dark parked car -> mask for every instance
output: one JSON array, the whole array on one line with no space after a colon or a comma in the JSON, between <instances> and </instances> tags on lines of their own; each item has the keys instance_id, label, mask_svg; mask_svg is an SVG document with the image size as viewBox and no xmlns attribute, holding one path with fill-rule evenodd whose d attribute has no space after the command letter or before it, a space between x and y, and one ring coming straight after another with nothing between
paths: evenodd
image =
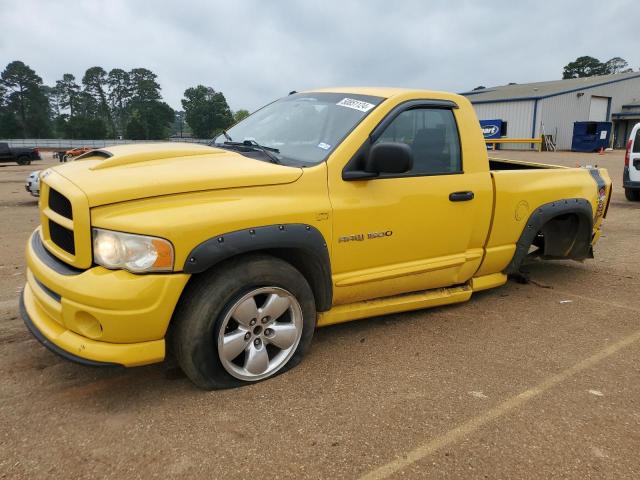
<instances>
[{"instance_id":1,"label":"dark parked car","mask_svg":"<svg viewBox=\"0 0 640 480\"><path fill-rule=\"evenodd\" d=\"M16 162L20 165L28 165L35 160L41 160L38 148L11 147L6 143L0 143L0 162Z\"/></svg>"}]
</instances>

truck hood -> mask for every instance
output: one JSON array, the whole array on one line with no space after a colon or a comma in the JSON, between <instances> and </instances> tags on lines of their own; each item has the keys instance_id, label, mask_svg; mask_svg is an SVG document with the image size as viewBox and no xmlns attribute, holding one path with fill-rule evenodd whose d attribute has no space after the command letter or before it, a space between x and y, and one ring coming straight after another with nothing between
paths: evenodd
<instances>
[{"instance_id":1,"label":"truck hood","mask_svg":"<svg viewBox=\"0 0 640 480\"><path fill-rule=\"evenodd\" d=\"M94 150L79 157L74 161L52 169L72 182L86 194L90 207L155 196L209 190L282 184L296 181L302 174L302 168L279 165L249 158L234 152L195 144L173 143L156 143L117 146Z\"/></svg>"}]
</instances>

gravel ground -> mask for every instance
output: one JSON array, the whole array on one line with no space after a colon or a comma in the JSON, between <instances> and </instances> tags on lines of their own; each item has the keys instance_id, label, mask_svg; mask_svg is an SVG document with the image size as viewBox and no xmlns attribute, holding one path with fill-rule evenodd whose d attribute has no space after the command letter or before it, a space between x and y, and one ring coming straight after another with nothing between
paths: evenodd
<instances>
[{"instance_id":1,"label":"gravel ground","mask_svg":"<svg viewBox=\"0 0 640 480\"><path fill-rule=\"evenodd\" d=\"M594 261L576 262L536 262L526 267L533 281L526 285L511 281L503 287L478 294L465 304L360 321L318 330L311 352L301 366L275 379L241 389L216 392L198 391L169 363L134 369L93 369L63 361L39 345L26 330L18 314L17 297L24 281L23 249L28 236L38 223L36 203L23 189L24 178L35 166L0 165L0 478L170 478L177 477L234 479L260 475L269 478L396 478L407 477L460 478L638 478L640 470L640 296L640 275L635 251L640 243L640 205L625 201L621 186L623 152L597 154L498 152L494 155L568 165L598 164L608 168L616 189ZM51 158L37 165L56 164Z\"/></svg>"}]
</instances>

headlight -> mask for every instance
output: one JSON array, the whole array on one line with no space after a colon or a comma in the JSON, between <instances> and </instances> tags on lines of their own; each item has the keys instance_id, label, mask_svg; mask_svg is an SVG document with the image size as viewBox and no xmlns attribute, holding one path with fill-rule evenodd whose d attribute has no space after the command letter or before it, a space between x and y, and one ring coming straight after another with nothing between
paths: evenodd
<instances>
[{"instance_id":1,"label":"headlight","mask_svg":"<svg viewBox=\"0 0 640 480\"><path fill-rule=\"evenodd\" d=\"M165 239L94 228L92 232L93 238L93 257L95 263L110 269L124 269L136 273L156 271L172 271L173 267L174 254L172 244Z\"/></svg>"}]
</instances>

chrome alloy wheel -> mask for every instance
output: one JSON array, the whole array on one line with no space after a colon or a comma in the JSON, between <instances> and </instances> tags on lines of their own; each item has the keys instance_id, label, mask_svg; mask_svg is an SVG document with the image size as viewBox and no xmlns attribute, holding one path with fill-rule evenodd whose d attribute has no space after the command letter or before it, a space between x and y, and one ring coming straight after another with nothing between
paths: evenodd
<instances>
[{"instance_id":1,"label":"chrome alloy wheel","mask_svg":"<svg viewBox=\"0 0 640 480\"><path fill-rule=\"evenodd\" d=\"M218 337L218 355L225 370L234 377L246 381L256 381L271 376L286 364L295 352L302 335L303 323L302 310L296 298L286 290L275 287L263 287L251 291L243 296L232 305L223 319Z\"/></svg>"}]
</instances>

